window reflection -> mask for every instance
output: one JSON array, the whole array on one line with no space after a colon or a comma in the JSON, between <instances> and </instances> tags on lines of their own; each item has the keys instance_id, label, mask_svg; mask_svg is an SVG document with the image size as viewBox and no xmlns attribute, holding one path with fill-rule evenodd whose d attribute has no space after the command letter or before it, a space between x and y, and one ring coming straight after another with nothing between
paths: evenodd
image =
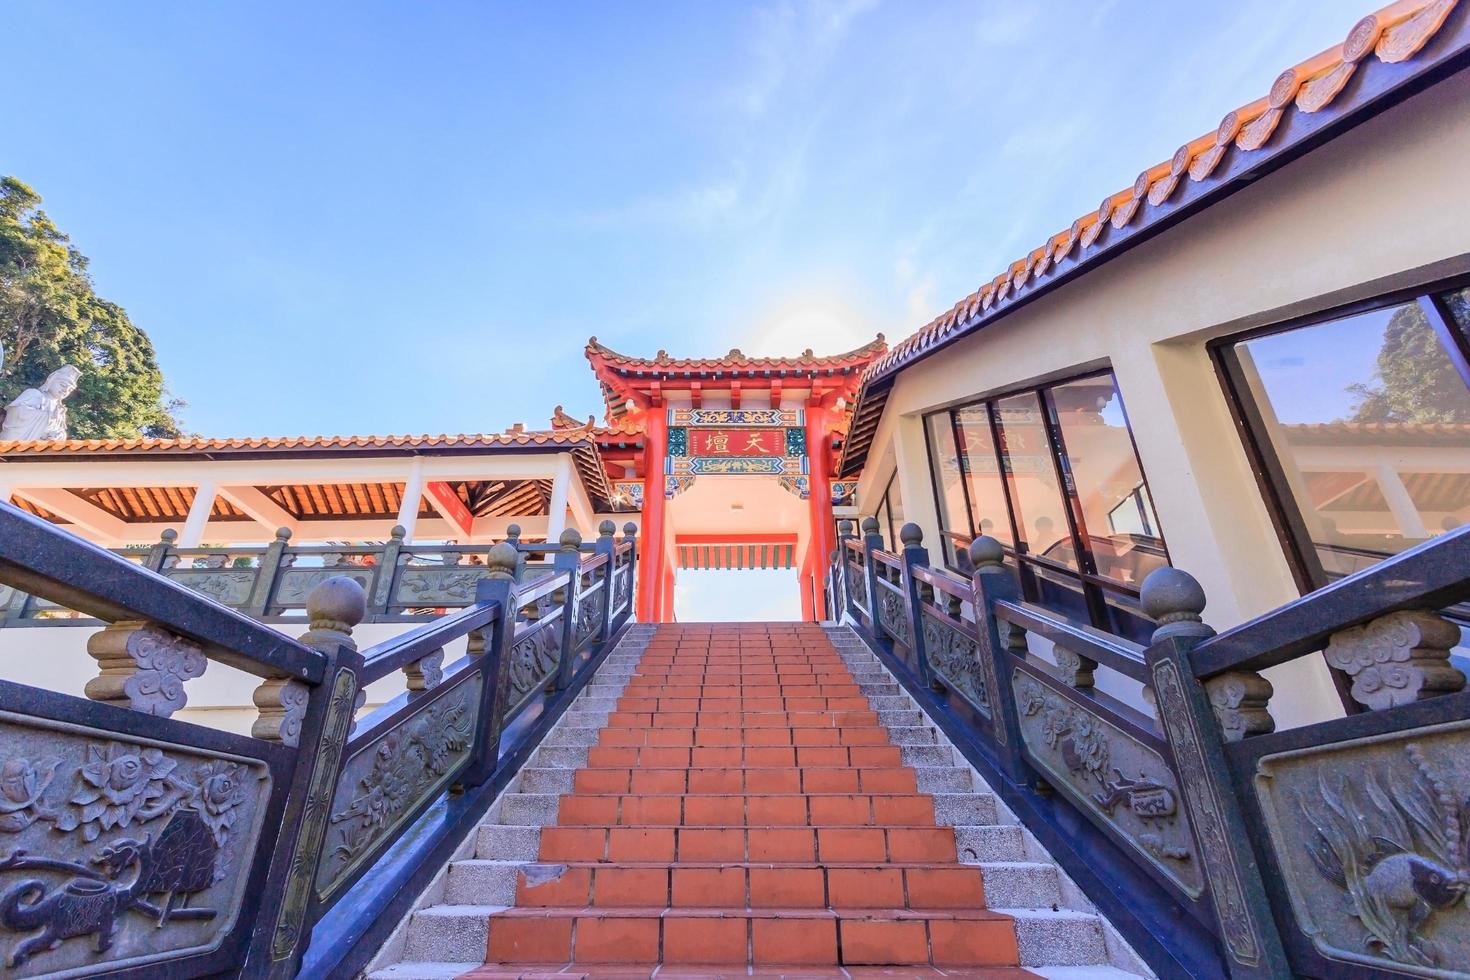
<instances>
[{"instance_id":1,"label":"window reflection","mask_svg":"<svg viewBox=\"0 0 1470 980\"><path fill-rule=\"evenodd\" d=\"M1152 506L1112 376L1103 375L1058 385L1048 390L1062 445L1062 457L1069 473L1081 513L1081 530L1098 574L1136 587L1148 573L1167 563Z\"/></svg>"},{"instance_id":2,"label":"window reflection","mask_svg":"<svg viewBox=\"0 0 1470 980\"><path fill-rule=\"evenodd\" d=\"M1470 520L1470 392L1446 342L1455 342L1449 330L1436 330L1424 306L1415 302L1242 341L1232 345L1244 393L1251 403L1258 435L1275 452L1277 492L1294 502L1310 552L1320 566L1320 585L1355 572ZM1443 309L1463 314L1467 306L1464 291L1444 297Z\"/></svg>"},{"instance_id":3,"label":"window reflection","mask_svg":"<svg viewBox=\"0 0 1470 980\"><path fill-rule=\"evenodd\" d=\"M991 431L989 410L986 405L959 408L954 414L954 425L960 435L962 460L969 503L969 525L979 534L990 535L1009 547L1013 542L1002 472Z\"/></svg>"},{"instance_id":4,"label":"window reflection","mask_svg":"<svg viewBox=\"0 0 1470 980\"><path fill-rule=\"evenodd\" d=\"M1002 398L994 403L1000 447L1010 491L1011 506L1017 529L1029 554L1041 556L1078 569L1078 554L1071 540L1065 506L1047 436L1040 401L1036 392Z\"/></svg>"},{"instance_id":5,"label":"window reflection","mask_svg":"<svg viewBox=\"0 0 1470 980\"><path fill-rule=\"evenodd\" d=\"M940 413L928 417L926 421L931 475L936 488L941 526L947 530L963 525L967 506L953 426L947 413ZM956 565L957 547L962 547L968 542L958 542L946 532L942 541L946 565Z\"/></svg>"}]
</instances>

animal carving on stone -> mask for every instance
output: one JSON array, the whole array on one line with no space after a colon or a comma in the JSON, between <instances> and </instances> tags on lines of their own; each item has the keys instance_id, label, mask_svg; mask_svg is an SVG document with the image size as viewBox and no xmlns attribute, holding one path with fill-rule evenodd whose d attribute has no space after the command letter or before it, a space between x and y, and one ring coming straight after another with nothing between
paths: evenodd
<instances>
[{"instance_id":1,"label":"animal carving on stone","mask_svg":"<svg viewBox=\"0 0 1470 980\"><path fill-rule=\"evenodd\" d=\"M1431 768L1417 745L1408 745L1409 766L1346 775L1331 786L1325 774L1318 777L1318 800L1296 802L1312 829L1306 849L1317 872L1346 893L1347 914L1357 919L1367 935L1364 941L1369 952L1403 964L1431 968L1441 965L1441 953L1433 939L1425 934L1431 919L1462 904L1470 887L1470 799L1459 799Z\"/></svg>"},{"instance_id":2,"label":"animal carving on stone","mask_svg":"<svg viewBox=\"0 0 1470 980\"><path fill-rule=\"evenodd\" d=\"M29 855L18 849L0 864L0 870L43 870L69 873L74 876L54 890L39 878L19 881L0 896L0 925L15 932L42 930L18 944L7 961L15 969L38 952L57 949L65 940L94 935L99 954L111 948L120 915L134 909L155 918L160 929L172 918L209 919L218 913L213 909L187 906L188 896L209 888L215 881L215 863L218 847L208 825L195 808L176 809L156 839L150 834L142 841L127 837L102 848L89 862L101 871L82 864ZM163 895L161 906L146 900L149 895ZM131 878L123 880L127 871L134 870Z\"/></svg>"}]
</instances>

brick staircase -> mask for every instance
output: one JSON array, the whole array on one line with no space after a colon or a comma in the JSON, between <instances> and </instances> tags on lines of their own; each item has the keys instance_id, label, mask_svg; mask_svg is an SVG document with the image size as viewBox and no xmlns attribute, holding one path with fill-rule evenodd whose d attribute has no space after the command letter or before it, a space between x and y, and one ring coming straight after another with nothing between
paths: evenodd
<instances>
[{"instance_id":1,"label":"brick staircase","mask_svg":"<svg viewBox=\"0 0 1470 980\"><path fill-rule=\"evenodd\" d=\"M1127 976L1109 965L1101 921L1089 911L1063 911L1063 885L1053 865L1031 859L1020 827L1000 822L994 797L983 790L872 655L848 632L804 624L636 627L522 774L518 791L507 794L383 954L374 980L525 977L530 975L657 976L1027 976L1023 963L1049 976Z\"/></svg>"}]
</instances>

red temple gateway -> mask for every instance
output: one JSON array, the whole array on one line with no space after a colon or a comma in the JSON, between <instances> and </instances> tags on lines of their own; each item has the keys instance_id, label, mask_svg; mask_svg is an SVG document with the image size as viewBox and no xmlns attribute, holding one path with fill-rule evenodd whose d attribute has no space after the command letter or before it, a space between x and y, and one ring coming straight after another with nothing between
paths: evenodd
<instances>
[{"instance_id":1,"label":"red temple gateway","mask_svg":"<svg viewBox=\"0 0 1470 980\"><path fill-rule=\"evenodd\" d=\"M674 577L678 568L796 568L799 572L804 619L815 619L823 604L823 566L835 543L834 508L849 499L856 483L834 481L853 402L865 367L888 350L882 336L847 353L821 357L808 350L796 357L750 358L737 349L720 358L682 359L660 351L651 359L620 354L590 339L585 352L602 387L607 424L580 423L557 411L557 428L587 427L598 442L618 504L642 511L641 554L643 562L636 612L643 622L667 622L673 619Z\"/></svg>"}]
</instances>

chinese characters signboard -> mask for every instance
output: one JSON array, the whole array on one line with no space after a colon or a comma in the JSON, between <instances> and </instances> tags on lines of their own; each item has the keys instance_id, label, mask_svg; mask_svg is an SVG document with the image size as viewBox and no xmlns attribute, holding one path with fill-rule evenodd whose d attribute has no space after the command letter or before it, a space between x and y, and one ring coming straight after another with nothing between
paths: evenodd
<instances>
[{"instance_id":1,"label":"chinese characters signboard","mask_svg":"<svg viewBox=\"0 0 1470 980\"><path fill-rule=\"evenodd\" d=\"M763 457L777 457L785 455L786 443L784 431L780 429L755 429L691 428L688 435L689 454L696 457L714 456Z\"/></svg>"}]
</instances>

